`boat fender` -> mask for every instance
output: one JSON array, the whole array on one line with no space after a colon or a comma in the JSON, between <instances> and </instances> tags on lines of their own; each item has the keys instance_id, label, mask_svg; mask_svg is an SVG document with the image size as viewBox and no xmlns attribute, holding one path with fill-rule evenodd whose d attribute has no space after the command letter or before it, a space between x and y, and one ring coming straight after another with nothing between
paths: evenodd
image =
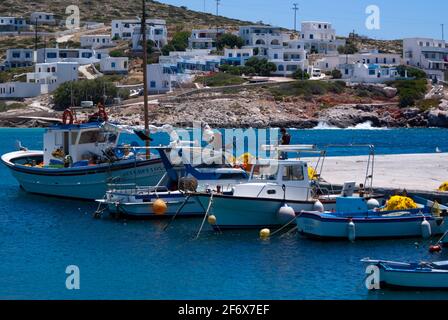
<instances>
[{"instance_id":1,"label":"boat fender","mask_svg":"<svg viewBox=\"0 0 448 320\"><path fill-rule=\"evenodd\" d=\"M429 252L432 253L438 253L442 251L442 246L440 245L431 245L429 248Z\"/></svg>"},{"instance_id":2,"label":"boat fender","mask_svg":"<svg viewBox=\"0 0 448 320\"><path fill-rule=\"evenodd\" d=\"M431 232L431 226L429 222L424 218L421 224L421 228L422 236L425 240L426 239L430 238L432 233Z\"/></svg>"},{"instance_id":3,"label":"boat fender","mask_svg":"<svg viewBox=\"0 0 448 320\"><path fill-rule=\"evenodd\" d=\"M373 210L380 207L380 205L377 199L372 198L367 201L367 205L369 210Z\"/></svg>"},{"instance_id":4,"label":"boat fender","mask_svg":"<svg viewBox=\"0 0 448 320\"><path fill-rule=\"evenodd\" d=\"M324 212L324 205L318 200L314 203L313 207L313 211L316 211L322 213Z\"/></svg>"},{"instance_id":5,"label":"boat fender","mask_svg":"<svg viewBox=\"0 0 448 320\"><path fill-rule=\"evenodd\" d=\"M157 199L152 205L152 208L155 215L163 215L166 213L167 209L167 205L165 201L161 199Z\"/></svg>"},{"instance_id":6,"label":"boat fender","mask_svg":"<svg viewBox=\"0 0 448 320\"><path fill-rule=\"evenodd\" d=\"M352 242L354 242L356 237L356 228L355 224L351 218L350 217L347 227L348 239Z\"/></svg>"},{"instance_id":7,"label":"boat fender","mask_svg":"<svg viewBox=\"0 0 448 320\"><path fill-rule=\"evenodd\" d=\"M261 230L260 229L260 234L259 234L261 239L263 240L267 240L270 236L270 229L266 228Z\"/></svg>"},{"instance_id":8,"label":"boat fender","mask_svg":"<svg viewBox=\"0 0 448 320\"><path fill-rule=\"evenodd\" d=\"M217 220L215 215L209 215L207 221L208 219L208 223L211 225L215 225Z\"/></svg>"},{"instance_id":9,"label":"boat fender","mask_svg":"<svg viewBox=\"0 0 448 320\"><path fill-rule=\"evenodd\" d=\"M285 204L279 209L277 213L277 217L281 224L286 224L292 221L296 217L295 212L293 208Z\"/></svg>"}]
</instances>

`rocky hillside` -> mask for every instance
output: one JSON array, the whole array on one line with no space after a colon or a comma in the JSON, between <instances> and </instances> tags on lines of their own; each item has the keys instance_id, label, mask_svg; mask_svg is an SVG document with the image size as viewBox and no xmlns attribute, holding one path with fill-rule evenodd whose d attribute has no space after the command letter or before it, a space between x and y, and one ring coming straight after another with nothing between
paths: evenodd
<instances>
[{"instance_id":1,"label":"rocky hillside","mask_svg":"<svg viewBox=\"0 0 448 320\"><path fill-rule=\"evenodd\" d=\"M141 15L141 0L122 1L120 0L73 0L69 2L62 0L0 0L0 9L1 15L11 15L15 16L19 14L28 18L31 12L38 11L53 12L59 18L66 17L65 10L68 5L75 5L79 6L81 15L81 21L109 22L113 19L133 18ZM251 23L249 22L223 17L190 10L185 7L178 7L154 1L148 1L149 17L165 19L169 25L179 28L184 29L203 26L236 26Z\"/></svg>"}]
</instances>

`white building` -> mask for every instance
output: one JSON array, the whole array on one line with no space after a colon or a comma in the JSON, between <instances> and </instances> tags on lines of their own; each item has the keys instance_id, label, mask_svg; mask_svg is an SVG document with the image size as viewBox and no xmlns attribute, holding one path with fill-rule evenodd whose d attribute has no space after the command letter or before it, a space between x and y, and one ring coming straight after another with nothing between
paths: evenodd
<instances>
[{"instance_id":1,"label":"white building","mask_svg":"<svg viewBox=\"0 0 448 320\"><path fill-rule=\"evenodd\" d=\"M276 46L283 46L283 43L290 40L289 34L282 32L281 28L269 26L255 25L251 25L249 26L243 26L239 28L239 35L243 40L245 46L259 47L264 48Z\"/></svg>"},{"instance_id":2,"label":"white building","mask_svg":"<svg viewBox=\"0 0 448 320\"><path fill-rule=\"evenodd\" d=\"M183 84L187 84L192 82L194 75L189 73L179 73L176 65L164 64L151 64L147 65L148 79L148 90L150 94L159 94L169 92L175 87L182 87Z\"/></svg>"},{"instance_id":3,"label":"white building","mask_svg":"<svg viewBox=\"0 0 448 320\"><path fill-rule=\"evenodd\" d=\"M140 42L142 38L141 31L141 24L140 20L134 19L128 19L126 20L113 20L111 24L112 29L111 34L113 39L133 40L133 50L141 49ZM167 36L168 34L166 25L166 21L161 19L146 19L147 29L147 40L152 40L156 47L160 48L164 46L167 42Z\"/></svg>"},{"instance_id":4,"label":"white building","mask_svg":"<svg viewBox=\"0 0 448 320\"><path fill-rule=\"evenodd\" d=\"M74 62L55 62L51 63L40 63L36 64L34 73L27 73L27 83L35 83L41 86L40 94L44 94L53 92L56 89L62 84L66 82L78 80L78 63Z\"/></svg>"},{"instance_id":5,"label":"white building","mask_svg":"<svg viewBox=\"0 0 448 320\"><path fill-rule=\"evenodd\" d=\"M126 57L108 57L100 60L100 70L102 73L109 74L124 74L128 73L129 59Z\"/></svg>"},{"instance_id":6,"label":"white building","mask_svg":"<svg viewBox=\"0 0 448 320\"><path fill-rule=\"evenodd\" d=\"M423 69L427 74L429 78L441 81L446 81L448 78L448 42L442 40L438 40L427 38L408 38L403 40L403 57L406 64Z\"/></svg>"},{"instance_id":7,"label":"white building","mask_svg":"<svg viewBox=\"0 0 448 320\"><path fill-rule=\"evenodd\" d=\"M314 67L318 68L324 72L331 71L335 69L340 69L340 65L345 64L353 64L357 63L370 64L376 64L393 66L397 66L403 63L401 55L397 54L380 53L376 51L370 52L362 52L348 55L342 54L327 55L320 59L316 60L313 64Z\"/></svg>"},{"instance_id":8,"label":"white building","mask_svg":"<svg viewBox=\"0 0 448 320\"><path fill-rule=\"evenodd\" d=\"M304 48L308 53L312 53L327 54L336 53L339 46L345 45L345 40L341 40L336 38L336 32L333 28L331 24L327 22L311 21L307 21L301 23L301 39L303 42L305 47Z\"/></svg>"},{"instance_id":9,"label":"white building","mask_svg":"<svg viewBox=\"0 0 448 320\"><path fill-rule=\"evenodd\" d=\"M24 30L29 29L29 27L27 23L25 18L19 17L4 17L0 16L0 32L20 31Z\"/></svg>"},{"instance_id":10,"label":"white building","mask_svg":"<svg viewBox=\"0 0 448 320\"><path fill-rule=\"evenodd\" d=\"M115 46L114 40L113 42L111 36L112 35L105 34L101 34L103 35L81 35L80 37L80 41L81 47L86 48L92 48L94 49L106 47L111 47Z\"/></svg>"},{"instance_id":11,"label":"white building","mask_svg":"<svg viewBox=\"0 0 448 320\"><path fill-rule=\"evenodd\" d=\"M236 48L232 49L228 48L224 48L224 57L222 60L223 63L229 64L237 66L242 65L244 65L247 60L254 56L254 49L252 48L242 48L240 49Z\"/></svg>"},{"instance_id":12,"label":"white building","mask_svg":"<svg viewBox=\"0 0 448 320\"><path fill-rule=\"evenodd\" d=\"M55 25L56 23L55 15L53 13L43 12L33 12L30 17L30 24L35 24L37 21L37 25L38 24Z\"/></svg>"},{"instance_id":13,"label":"white building","mask_svg":"<svg viewBox=\"0 0 448 320\"><path fill-rule=\"evenodd\" d=\"M342 65L340 66L342 73L342 78L351 82L358 83L382 83L395 80L401 77L396 68L396 67L383 66L376 64L353 63L351 64Z\"/></svg>"},{"instance_id":14,"label":"white building","mask_svg":"<svg viewBox=\"0 0 448 320\"><path fill-rule=\"evenodd\" d=\"M62 62L75 62L81 65L85 65L95 63L99 63L101 59L105 58L109 56L107 50L80 49L72 49L50 48L42 48L37 50L37 53L36 57L37 63L41 63Z\"/></svg>"},{"instance_id":15,"label":"white building","mask_svg":"<svg viewBox=\"0 0 448 320\"><path fill-rule=\"evenodd\" d=\"M181 74L188 73L199 73L203 72L216 71L221 63L223 56L215 55L210 55L210 50L202 49L191 49L193 50L170 52L170 56L159 56L159 64L167 65L176 66L177 73Z\"/></svg>"},{"instance_id":16,"label":"white building","mask_svg":"<svg viewBox=\"0 0 448 320\"><path fill-rule=\"evenodd\" d=\"M188 40L190 49L208 49L215 50L216 48L218 38L225 33L225 29L217 28L212 29L193 29L191 35Z\"/></svg>"},{"instance_id":17,"label":"white building","mask_svg":"<svg viewBox=\"0 0 448 320\"><path fill-rule=\"evenodd\" d=\"M29 98L39 96L41 93L41 86L35 83L19 82L9 82L5 83L0 83L0 99L8 99Z\"/></svg>"},{"instance_id":18,"label":"white building","mask_svg":"<svg viewBox=\"0 0 448 320\"><path fill-rule=\"evenodd\" d=\"M7 69L8 68L27 67L32 65L35 60L34 57L34 50L32 49L8 49L6 52L6 59L4 63Z\"/></svg>"}]
</instances>

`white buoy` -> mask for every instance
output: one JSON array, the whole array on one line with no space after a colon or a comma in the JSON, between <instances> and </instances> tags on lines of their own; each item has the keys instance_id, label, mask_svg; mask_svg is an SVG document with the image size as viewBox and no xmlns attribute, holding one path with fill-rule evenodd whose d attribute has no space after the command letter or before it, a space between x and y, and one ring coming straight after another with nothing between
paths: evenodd
<instances>
[{"instance_id":1,"label":"white buoy","mask_svg":"<svg viewBox=\"0 0 448 320\"><path fill-rule=\"evenodd\" d=\"M279 220L281 224L286 224L292 221L296 217L295 212L293 208L285 204L285 205L280 208L277 213L278 220Z\"/></svg>"},{"instance_id":2,"label":"white buoy","mask_svg":"<svg viewBox=\"0 0 448 320\"><path fill-rule=\"evenodd\" d=\"M421 224L422 237L425 239L426 239L430 238L432 233L431 230L431 226L429 222L424 218Z\"/></svg>"},{"instance_id":3,"label":"white buoy","mask_svg":"<svg viewBox=\"0 0 448 320\"><path fill-rule=\"evenodd\" d=\"M354 223L352 219L350 219L347 227L348 237L348 239L352 242L354 242L356 237L356 228Z\"/></svg>"},{"instance_id":4,"label":"white buoy","mask_svg":"<svg viewBox=\"0 0 448 320\"><path fill-rule=\"evenodd\" d=\"M372 198L367 201L367 206L369 210L372 210L380 207L380 204L377 199Z\"/></svg>"},{"instance_id":5,"label":"white buoy","mask_svg":"<svg viewBox=\"0 0 448 320\"><path fill-rule=\"evenodd\" d=\"M324 205L318 200L314 203L313 207L313 211L322 212L320 213L324 212Z\"/></svg>"}]
</instances>

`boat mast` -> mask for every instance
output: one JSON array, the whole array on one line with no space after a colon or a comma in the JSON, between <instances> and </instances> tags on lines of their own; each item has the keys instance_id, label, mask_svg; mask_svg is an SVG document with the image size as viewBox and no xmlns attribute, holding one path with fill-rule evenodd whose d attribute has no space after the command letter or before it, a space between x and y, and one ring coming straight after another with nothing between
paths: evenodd
<instances>
[{"instance_id":1,"label":"boat mast","mask_svg":"<svg viewBox=\"0 0 448 320\"><path fill-rule=\"evenodd\" d=\"M148 59L147 48L146 25L146 0L142 0L142 10L143 10L142 14L141 29L142 36L143 58L143 82L144 86L143 90L144 100L144 118L145 132L148 137L150 133L149 130L149 123L148 100L148 86L147 63ZM146 150L146 158L149 159L150 157L150 152L149 148L150 144L150 139L145 140Z\"/></svg>"}]
</instances>

